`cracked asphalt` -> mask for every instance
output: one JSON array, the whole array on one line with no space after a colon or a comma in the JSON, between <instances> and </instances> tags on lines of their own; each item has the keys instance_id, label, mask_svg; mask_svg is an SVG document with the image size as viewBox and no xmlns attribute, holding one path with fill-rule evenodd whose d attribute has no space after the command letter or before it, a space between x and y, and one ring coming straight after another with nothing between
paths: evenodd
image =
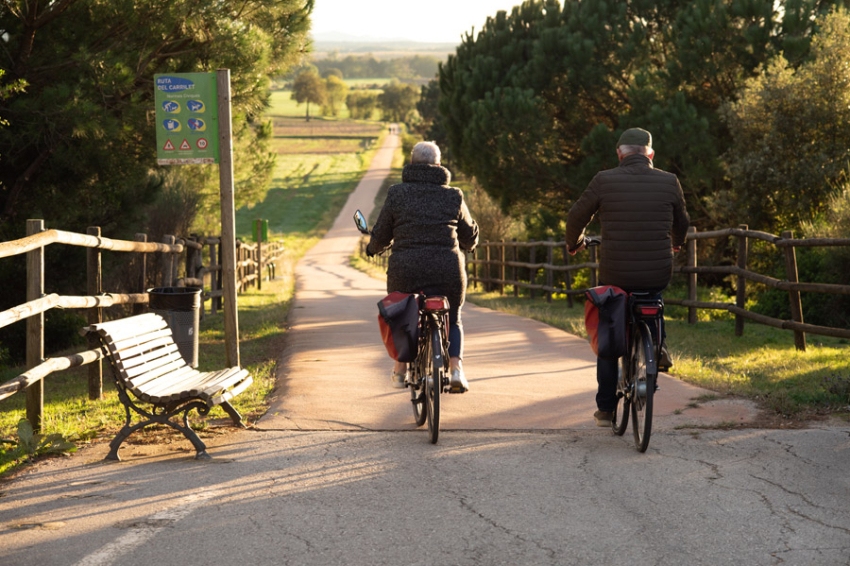
<instances>
[{"instance_id":1,"label":"cracked asphalt","mask_svg":"<svg viewBox=\"0 0 850 566\"><path fill-rule=\"evenodd\" d=\"M464 308L470 393L444 397L442 433L436 446L413 424L407 393L389 388L389 362L377 338L375 302L383 295L383 284L347 267L347 256L357 238L350 218L354 208L367 209L388 169L396 138L392 136L327 237L298 265L298 289L287 346L281 354L279 386L269 412L249 431L212 427L200 433L214 459L195 462L190 444L178 435L154 445L125 443L121 463L105 462L106 443L95 444L70 457L43 461L0 485L0 566L25 566L181 564L322 565L574 565L597 564L676 565L850 565L850 425L826 424L791 430L753 428L757 409L737 399L696 402L705 392L664 375L651 444L645 455L634 451L630 429L623 438L593 425L594 361L587 342L542 324L468 305Z\"/></svg>"}]
</instances>

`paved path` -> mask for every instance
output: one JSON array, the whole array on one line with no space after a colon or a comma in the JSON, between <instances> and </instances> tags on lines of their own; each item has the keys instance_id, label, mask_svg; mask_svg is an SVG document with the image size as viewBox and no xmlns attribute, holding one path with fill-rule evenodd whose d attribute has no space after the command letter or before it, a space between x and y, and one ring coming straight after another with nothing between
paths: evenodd
<instances>
[{"instance_id":1,"label":"paved path","mask_svg":"<svg viewBox=\"0 0 850 566\"><path fill-rule=\"evenodd\" d=\"M296 270L297 292L277 399L261 426L298 430L414 430L408 392L389 387L390 362L378 335L376 303L387 293L384 283L350 267L349 258L360 237L351 218L358 207L368 216L382 182L388 173L396 142L395 135L376 157L372 169L352 195L327 236L301 260ZM595 428L592 415L595 410L595 358L586 340L534 321L466 304L463 310L465 333L464 367L472 389L466 395L444 395L441 411L441 430L552 430ZM656 415L658 430L686 424L709 425L724 422L739 423L755 417L754 407L739 401L718 401L709 406L694 407L692 400L708 392L662 375Z\"/></svg>"},{"instance_id":2,"label":"paved path","mask_svg":"<svg viewBox=\"0 0 850 566\"><path fill-rule=\"evenodd\" d=\"M637 565L775 565L850 566L850 426L786 430L715 430L700 428L718 422L745 422L755 414L748 405L721 403L687 406L699 390L665 377L660 385L658 426L647 454L636 453L630 439L593 426L594 361L586 342L539 323L467 305L463 311L468 338L466 365L472 388L468 394L446 396L440 442L431 446L423 430L414 430L406 393L388 387L389 362L378 341L375 303L384 293L381 283L345 266L356 237L350 217L356 207L366 210L388 165L392 146L385 148L327 237L299 264L297 297L275 402L255 430L238 432L200 431L214 459L194 462L190 444L178 436L169 444L124 446L121 463L105 463L106 443L95 444L72 457L41 462L0 487L0 566L128 566L158 564L261 565L448 566L632 564Z\"/></svg>"}]
</instances>

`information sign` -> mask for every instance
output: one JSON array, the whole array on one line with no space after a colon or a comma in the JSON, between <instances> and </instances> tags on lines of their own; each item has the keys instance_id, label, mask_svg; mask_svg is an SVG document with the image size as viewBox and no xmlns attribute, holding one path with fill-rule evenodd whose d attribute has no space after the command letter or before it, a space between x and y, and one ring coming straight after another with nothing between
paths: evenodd
<instances>
[{"instance_id":1,"label":"information sign","mask_svg":"<svg viewBox=\"0 0 850 566\"><path fill-rule=\"evenodd\" d=\"M215 73L175 73L154 75L155 85L157 158L157 163L161 165L219 163L217 86Z\"/></svg>"}]
</instances>

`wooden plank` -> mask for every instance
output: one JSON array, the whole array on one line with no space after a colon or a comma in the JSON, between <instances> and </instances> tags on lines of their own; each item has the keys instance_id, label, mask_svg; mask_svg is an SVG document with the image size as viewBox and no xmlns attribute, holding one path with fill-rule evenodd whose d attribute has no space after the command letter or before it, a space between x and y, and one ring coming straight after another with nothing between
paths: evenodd
<instances>
[{"instance_id":1,"label":"wooden plank","mask_svg":"<svg viewBox=\"0 0 850 566\"><path fill-rule=\"evenodd\" d=\"M194 371L191 367L187 366L183 363L172 362L152 369L136 376L132 379L127 380L128 384L135 389L140 389L147 384L169 374L174 374L175 376Z\"/></svg>"},{"instance_id":2,"label":"wooden plank","mask_svg":"<svg viewBox=\"0 0 850 566\"><path fill-rule=\"evenodd\" d=\"M131 367L122 369L122 373L128 380L132 380L146 373L158 370L162 367L169 366L172 372L180 367L187 365L177 350L165 356L150 357L146 358L146 363L142 364L138 364Z\"/></svg>"},{"instance_id":3,"label":"wooden plank","mask_svg":"<svg viewBox=\"0 0 850 566\"><path fill-rule=\"evenodd\" d=\"M158 394L168 382L164 380L159 386L157 383L164 379L173 380L185 380L196 374L201 373L189 366L183 366L175 368L172 366L166 365L146 373L140 375L128 383L132 388L143 392L147 394Z\"/></svg>"},{"instance_id":4,"label":"wooden plank","mask_svg":"<svg viewBox=\"0 0 850 566\"><path fill-rule=\"evenodd\" d=\"M209 385L203 392L208 395L212 396L225 389L227 389L237 384L245 378L248 374L247 370L242 369L233 374L228 376L217 383Z\"/></svg>"},{"instance_id":5,"label":"wooden plank","mask_svg":"<svg viewBox=\"0 0 850 566\"><path fill-rule=\"evenodd\" d=\"M178 354L178 347L171 341L170 341L154 349L146 349L136 353L131 356L124 356L122 352L112 352L115 357L118 358L118 367L125 371L130 375L136 375L145 369L139 370L137 366L153 365L159 359L176 359L176 354Z\"/></svg>"},{"instance_id":6,"label":"wooden plank","mask_svg":"<svg viewBox=\"0 0 850 566\"><path fill-rule=\"evenodd\" d=\"M212 406L218 405L233 398L242 392L250 386L253 380L249 374L245 380L235 387L225 392L218 396L212 398L208 401Z\"/></svg>"}]
</instances>

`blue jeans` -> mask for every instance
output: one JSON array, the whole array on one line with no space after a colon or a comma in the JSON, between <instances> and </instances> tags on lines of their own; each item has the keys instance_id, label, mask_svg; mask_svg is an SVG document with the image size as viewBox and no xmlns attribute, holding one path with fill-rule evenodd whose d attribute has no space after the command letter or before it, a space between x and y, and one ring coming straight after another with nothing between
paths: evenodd
<instances>
[{"instance_id":1,"label":"blue jeans","mask_svg":"<svg viewBox=\"0 0 850 566\"><path fill-rule=\"evenodd\" d=\"M603 412L614 412L617 404L616 390L618 375L618 366L620 362L620 358L603 358L597 357L597 380L598 388L596 399L597 408ZM666 333L664 329L664 321L662 317L661 325L662 341L666 338ZM653 340L657 342L654 326L650 325L650 330L653 335ZM649 296L649 298L661 298L661 292Z\"/></svg>"}]
</instances>

